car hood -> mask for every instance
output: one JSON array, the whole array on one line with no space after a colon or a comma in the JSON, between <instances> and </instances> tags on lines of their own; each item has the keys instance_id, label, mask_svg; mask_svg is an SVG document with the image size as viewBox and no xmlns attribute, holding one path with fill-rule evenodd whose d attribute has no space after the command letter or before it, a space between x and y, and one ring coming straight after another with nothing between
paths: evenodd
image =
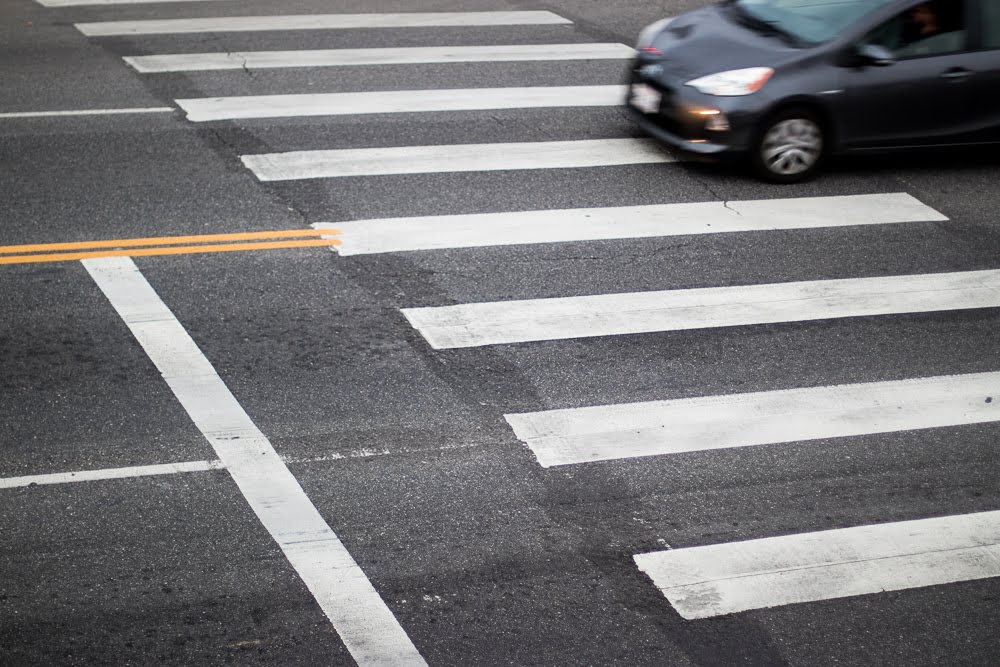
<instances>
[{"instance_id":1,"label":"car hood","mask_svg":"<svg viewBox=\"0 0 1000 667\"><path fill-rule=\"evenodd\" d=\"M682 15L673 20L653 41L652 46L662 52L662 56L646 54L646 58L662 65L668 77L692 78L729 70L753 67L775 67L801 53L801 49L795 48L778 36L765 35L738 23L726 6L715 5Z\"/></svg>"}]
</instances>

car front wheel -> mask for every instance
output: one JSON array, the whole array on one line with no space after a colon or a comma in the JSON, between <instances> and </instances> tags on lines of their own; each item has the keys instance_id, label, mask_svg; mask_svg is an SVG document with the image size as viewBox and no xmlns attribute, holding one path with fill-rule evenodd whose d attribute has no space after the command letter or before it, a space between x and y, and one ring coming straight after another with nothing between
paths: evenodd
<instances>
[{"instance_id":1,"label":"car front wheel","mask_svg":"<svg viewBox=\"0 0 1000 667\"><path fill-rule=\"evenodd\" d=\"M790 109L774 116L767 121L759 134L751 158L754 171L765 180L778 183L794 183L807 180L815 176L819 169L825 152L825 135L822 125L815 115L805 110Z\"/></svg>"}]
</instances>

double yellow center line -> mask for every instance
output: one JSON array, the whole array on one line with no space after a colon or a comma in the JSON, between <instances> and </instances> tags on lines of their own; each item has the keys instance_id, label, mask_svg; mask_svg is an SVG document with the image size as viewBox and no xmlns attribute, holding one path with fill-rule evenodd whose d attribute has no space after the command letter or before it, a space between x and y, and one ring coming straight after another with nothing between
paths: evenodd
<instances>
[{"instance_id":1,"label":"double yellow center line","mask_svg":"<svg viewBox=\"0 0 1000 667\"><path fill-rule=\"evenodd\" d=\"M105 257L128 256L132 257L228 252L306 247L319 247L340 245L340 241L326 237L340 234L336 229L310 229L185 236L161 237L80 242L0 246L0 265L68 261Z\"/></svg>"}]
</instances>

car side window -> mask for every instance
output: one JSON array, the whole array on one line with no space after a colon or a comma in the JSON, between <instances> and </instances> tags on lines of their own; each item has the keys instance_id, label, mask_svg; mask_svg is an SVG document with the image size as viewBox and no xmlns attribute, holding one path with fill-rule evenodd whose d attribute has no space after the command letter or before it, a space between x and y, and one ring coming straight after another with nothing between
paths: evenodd
<instances>
[{"instance_id":1,"label":"car side window","mask_svg":"<svg viewBox=\"0 0 1000 667\"><path fill-rule=\"evenodd\" d=\"M912 7L868 33L862 43L883 46L898 59L942 55L963 51L967 48L968 34L964 3L960 0L927 0ZM987 4L994 4L993 0L989 0Z\"/></svg>"},{"instance_id":2,"label":"car side window","mask_svg":"<svg viewBox=\"0 0 1000 667\"><path fill-rule=\"evenodd\" d=\"M995 0L981 0L981 8L983 23L983 35L984 47L987 49L1000 49L1000 3Z\"/></svg>"}]
</instances>

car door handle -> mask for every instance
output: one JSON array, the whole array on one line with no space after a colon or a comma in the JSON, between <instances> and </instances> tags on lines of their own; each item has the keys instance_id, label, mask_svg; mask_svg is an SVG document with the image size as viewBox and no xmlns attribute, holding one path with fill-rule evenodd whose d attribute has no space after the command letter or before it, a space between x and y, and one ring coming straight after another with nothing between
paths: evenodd
<instances>
[{"instance_id":1,"label":"car door handle","mask_svg":"<svg viewBox=\"0 0 1000 667\"><path fill-rule=\"evenodd\" d=\"M957 82L965 80L973 74L973 71L962 68L953 68L944 72L940 77L944 79Z\"/></svg>"}]
</instances>

